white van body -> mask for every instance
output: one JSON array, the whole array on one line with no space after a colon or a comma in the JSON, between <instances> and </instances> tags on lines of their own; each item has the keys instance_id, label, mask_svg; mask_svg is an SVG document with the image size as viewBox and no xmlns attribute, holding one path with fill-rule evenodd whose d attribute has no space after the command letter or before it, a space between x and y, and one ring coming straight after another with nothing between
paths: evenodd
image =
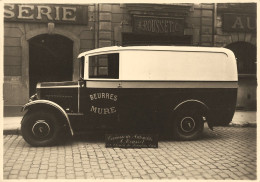
<instances>
[{"instance_id":1,"label":"white van body","mask_svg":"<svg viewBox=\"0 0 260 182\"><path fill-rule=\"evenodd\" d=\"M144 46L122 47L109 47L101 48L79 54L79 58L83 56L87 56L110 53L120 53L120 71L119 80L143 80L174 81L238 81L237 73L236 58L231 50L223 48L201 47L191 47L159 46ZM83 79L88 79L88 72L86 71ZM88 69L88 64L85 64L85 70ZM89 59L85 59L86 62Z\"/></svg>"}]
</instances>

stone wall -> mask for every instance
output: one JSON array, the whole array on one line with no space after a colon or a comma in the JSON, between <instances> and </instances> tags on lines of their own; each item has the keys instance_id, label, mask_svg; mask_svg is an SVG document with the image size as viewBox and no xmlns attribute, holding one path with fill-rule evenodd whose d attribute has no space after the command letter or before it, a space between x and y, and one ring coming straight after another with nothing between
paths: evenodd
<instances>
[{"instance_id":1,"label":"stone wall","mask_svg":"<svg viewBox=\"0 0 260 182\"><path fill-rule=\"evenodd\" d=\"M4 101L4 105L14 106L19 105L25 104L28 100L29 96L29 40L35 36L48 33L48 23L30 23L8 22L4 22L4 82L3 91ZM76 80L78 79L78 64L77 57L79 53L84 51L89 50L94 48L94 21L93 16L94 12L94 5L89 5L88 8L89 9L88 13L89 21L87 26L83 25L55 24L54 33L67 37L73 41L73 64L74 70L73 79Z\"/></svg>"},{"instance_id":2,"label":"stone wall","mask_svg":"<svg viewBox=\"0 0 260 182\"><path fill-rule=\"evenodd\" d=\"M214 19L213 15L214 9L214 5L212 4L194 4L193 9L194 7L194 9L190 16L190 20L189 23L192 24L193 28L193 45L202 46L212 46L213 42L213 39L212 39L214 32L214 28L213 23L214 23L213 19Z\"/></svg>"}]
</instances>

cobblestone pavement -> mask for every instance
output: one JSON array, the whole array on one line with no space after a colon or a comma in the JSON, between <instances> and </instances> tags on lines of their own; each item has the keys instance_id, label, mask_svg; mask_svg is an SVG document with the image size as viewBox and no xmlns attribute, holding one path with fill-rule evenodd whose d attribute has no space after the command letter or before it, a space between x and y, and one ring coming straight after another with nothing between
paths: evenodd
<instances>
[{"instance_id":1,"label":"cobblestone pavement","mask_svg":"<svg viewBox=\"0 0 260 182\"><path fill-rule=\"evenodd\" d=\"M133 149L105 148L105 141L96 137L92 138L88 137L75 139L62 145L51 147L41 147L35 148L28 145L21 136L15 135L4 135L4 162L3 166L4 174L4 179L51 179L55 178L62 179L74 179L78 178L89 179L129 179L131 178L144 179L235 179L239 180L246 179L256 179L256 128L252 127L216 127L214 131L204 130L203 138L199 140L187 142L160 140L158 149Z\"/></svg>"}]
</instances>

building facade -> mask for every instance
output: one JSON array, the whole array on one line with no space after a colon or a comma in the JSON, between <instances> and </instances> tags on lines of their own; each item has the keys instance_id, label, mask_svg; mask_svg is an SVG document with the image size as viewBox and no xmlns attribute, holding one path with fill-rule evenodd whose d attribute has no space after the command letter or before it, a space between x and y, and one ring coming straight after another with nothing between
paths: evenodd
<instances>
[{"instance_id":1,"label":"building facade","mask_svg":"<svg viewBox=\"0 0 260 182\"><path fill-rule=\"evenodd\" d=\"M80 4L76 5L60 4L4 4L4 85L3 90L5 108L20 107L28 101L30 95L34 94L37 81L63 81L79 79L79 62L76 56L81 52L100 47L119 45L125 46L134 45L176 45L225 47L234 51L238 61L239 82L238 101L237 105L238 109L256 110L256 3L220 4L183 4Z\"/></svg>"}]
</instances>

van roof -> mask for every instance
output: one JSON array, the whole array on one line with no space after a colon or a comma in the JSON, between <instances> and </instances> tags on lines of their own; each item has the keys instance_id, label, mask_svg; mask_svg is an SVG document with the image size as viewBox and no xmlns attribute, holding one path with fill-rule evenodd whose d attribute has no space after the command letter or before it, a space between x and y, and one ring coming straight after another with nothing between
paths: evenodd
<instances>
[{"instance_id":1,"label":"van roof","mask_svg":"<svg viewBox=\"0 0 260 182\"><path fill-rule=\"evenodd\" d=\"M179 51L198 52L220 52L228 55L232 52L229 49L217 47L204 47L186 46L111 46L109 47L105 47L99 48L84 52L80 54L79 54L78 58L80 58L83 56L87 55L105 53L114 52L118 52L126 50L134 50L153 51Z\"/></svg>"}]
</instances>

